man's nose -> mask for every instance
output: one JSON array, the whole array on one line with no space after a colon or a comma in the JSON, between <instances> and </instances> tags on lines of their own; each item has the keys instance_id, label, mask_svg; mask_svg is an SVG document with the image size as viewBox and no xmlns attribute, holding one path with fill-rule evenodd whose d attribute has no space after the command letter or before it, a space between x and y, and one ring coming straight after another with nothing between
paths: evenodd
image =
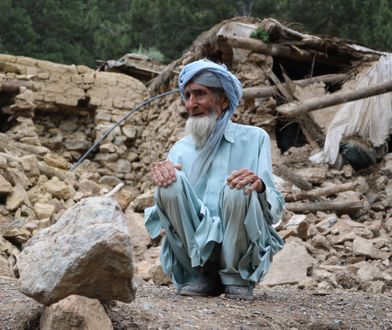
<instances>
[{"instance_id":1,"label":"man's nose","mask_svg":"<svg viewBox=\"0 0 392 330\"><path fill-rule=\"evenodd\" d=\"M191 108L193 108L197 106L198 104L198 100L196 96L192 94L191 93L187 101L187 106Z\"/></svg>"}]
</instances>

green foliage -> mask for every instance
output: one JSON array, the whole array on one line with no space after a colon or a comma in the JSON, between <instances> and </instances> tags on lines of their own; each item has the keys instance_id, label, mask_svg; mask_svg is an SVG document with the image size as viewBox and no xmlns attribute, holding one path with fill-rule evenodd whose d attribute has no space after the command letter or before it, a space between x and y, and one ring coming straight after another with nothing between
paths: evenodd
<instances>
[{"instance_id":1,"label":"green foliage","mask_svg":"<svg viewBox=\"0 0 392 330\"><path fill-rule=\"evenodd\" d=\"M261 27L258 27L255 31L250 34L250 37L256 39L258 39L264 42L265 43L269 43L269 36L267 32Z\"/></svg>"},{"instance_id":2,"label":"green foliage","mask_svg":"<svg viewBox=\"0 0 392 330\"><path fill-rule=\"evenodd\" d=\"M308 33L328 35L346 39L377 49L392 49L392 11L391 0L217 0L213 1L207 0L97 0L0 0L0 53L5 53L29 56L69 64L84 64L94 67L97 60L117 59L135 49L157 59L169 61L179 57L198 35L225 19L238 15L248 15L262 18L273 17L286 22L300 23ZM259 31L257 37L267 43L266 33Z\"/></svg>"},{"instance_id":3,"label":"green foliage","mask_svg":"<svg viewBox=\"0 0 392 330\"><path fill-rule=\"evenodd\" d=\"M163 53L156 48L154 47L150 47L147 49L140 45L139 48L135 49L134 49L130 52L146 56L152 60L157 61L163 63L165 59Z\"/></svg>"}]
</instances>

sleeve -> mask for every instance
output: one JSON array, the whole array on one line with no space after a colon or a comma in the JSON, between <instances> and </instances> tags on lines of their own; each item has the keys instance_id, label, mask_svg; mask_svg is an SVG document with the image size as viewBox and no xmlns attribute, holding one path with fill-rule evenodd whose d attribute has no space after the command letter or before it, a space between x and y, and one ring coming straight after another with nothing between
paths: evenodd
<instances>
[{"instance_id":1,"label":"sleeve","mask_svg":"<svg viewBox=\"0 0 392 330\"><path fill-rule=\"evenodd\" d=\"M157 238L160 233L162 226L160 222L158 213L156 205L153 206L145 209L144 212L145 226L147 231L149 235L152 239Z\"/></svg>"},{"instance_id":2,"label":"sleeve","mask_svg":"<svg viewBox=\"0 0 392 330\"><path fill-rule=\"evenodd\" d=\"M158 211L156 205L147 208L144 210L144 214L145 226L148 233L152 239L156 238L160 234L162 227L158 213ZM175 164L176 160L175 151L173 151L173 147L169 152L167 158L169 160Z\"/></svg>"},{"instance_id":3,"label":"sleeve","mask_svg":"<svg viewBox=\"0 0 392 330\"><path fill-rule=\"evenodd\" d=\"M282 194L276 189L273 179L271 150L270 139L267 133L263 131L263 133L260 140L258 166L257 174L261 179L265 186L265 191L258 194L258 198L261 206L263 210L265 216L267 220L270 224L277 224L281 219L283 212L285 204Z\"/></svg>"}]
</instances>

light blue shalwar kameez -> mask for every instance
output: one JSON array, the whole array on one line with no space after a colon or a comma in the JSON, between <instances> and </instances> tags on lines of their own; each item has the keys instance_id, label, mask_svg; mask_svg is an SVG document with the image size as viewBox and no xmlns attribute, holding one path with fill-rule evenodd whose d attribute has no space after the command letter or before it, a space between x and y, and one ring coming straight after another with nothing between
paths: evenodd
<instances>
[{"instance_id":1,"label":"light blue shalwar kameez","mask_svg":"<svg viewBox=\"0 0 392 330\"><path fill-rule=\"evenodd\" d=\"M224 285L246 285L252 282L259 282L266 274L272 262L273 255L283 248L283 242L271 225L280 220L284 206L282 195L276 190L273 182L269 135L260 128L227 122L223 137L206 173L199 178L196 186L191 186L188 179L193 163L199 152L190 136L185 137L176 143L169 152L168 159L175 164L182 164L182 170L177 172L177 181L165 188L158 187L155 194L155 206L145 210L145 225L152 239L157 237L163 227L166 234L161 250L161 262L165 273L172 276L173 283L179 288L195 279L197 266L203 266L207 260L214 258L219 264L219 274ZM266 187L265 192L246 195L243 190L232 189L226 185L227 178L233 171L244 168L254 171L262 180ZM216 244L220 247L218 256L213 250Z\"/></svg>"}]
</instances>

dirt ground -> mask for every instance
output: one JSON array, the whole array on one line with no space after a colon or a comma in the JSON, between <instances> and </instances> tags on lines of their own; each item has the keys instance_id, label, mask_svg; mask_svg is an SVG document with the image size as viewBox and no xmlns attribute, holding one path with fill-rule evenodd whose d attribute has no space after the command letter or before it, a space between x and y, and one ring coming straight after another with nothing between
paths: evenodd
<instances>
[{"instance_id":1,"label":"dirt ground","mask_svg":"<svg viewBox=\"0 0 392 330\"><path fill-rule=\"evenodd\" d=\"M255 298L253 302L229 300L223 296L212 298L203 298L185 297L176 295L176 290L171 286L159 286L136 279L138 290L136 299L130 304L115 302L105 303L105 309L112 321L115 330L132 329L240 329L319 329L392 329L392 295L373 295L361 292L339 291L324 293L298 289L291 287L277 287L273 288L257 287L255 291ZM14 281L6 280L0 277L0 329L4 330L25 329L39 329L38 322L42 306L18 292Z\"/></svg>"},{"instance_id":2,"label":"dirt ground","mask_svg":"<svg viewBox=\"0 0 392 330\"><path fill-rule=\"evenodd\" d=\"M130 304L125 304L117 302L109 307L107 311L112 320L115 329L282 329L392 329L392 295L372 295L361 292L338 291L328 294L298 289L290 287L285 288L281 287L269 288L259 287L255 288L255 298L253 302L230 300L222 296L214 298L186 297L177 295L173 287L158 286L137 280L138 288L136 300Z\"/></svg>"}]
</instances>

